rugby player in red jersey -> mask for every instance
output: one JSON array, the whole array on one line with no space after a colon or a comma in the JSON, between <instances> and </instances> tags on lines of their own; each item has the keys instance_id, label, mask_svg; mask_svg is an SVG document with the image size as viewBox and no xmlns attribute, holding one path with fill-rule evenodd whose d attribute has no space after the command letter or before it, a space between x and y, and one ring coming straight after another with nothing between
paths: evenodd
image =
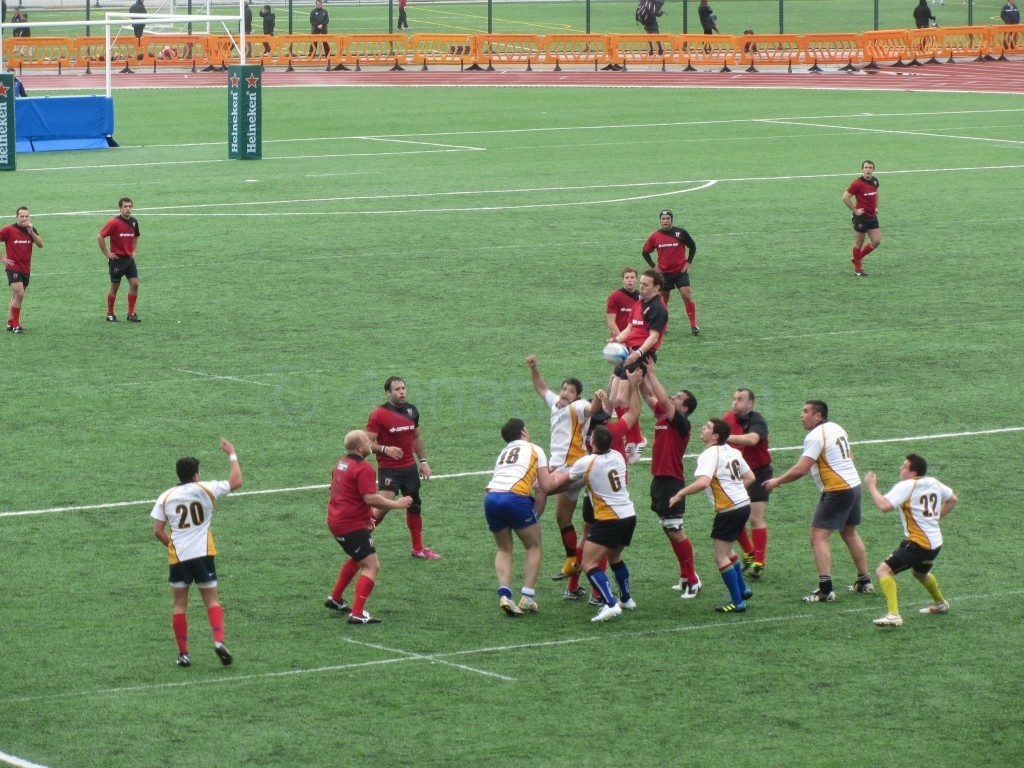
<instances>
[{"instance_id":1,"label":"rugby player in red jersey","mask_svg":"<svg viewBox=\"0 0 1024 768\"><path fill-rule=\"evenodd\" d=\"M20 325L20 313L26 287L29 283L33 245L42 249L43 242L30 219L30 210L22 205L16 210L16 222L0 229L0 240L5 246L5 270L12 292L6 331L22 335L26 330Z\"/></svg>"},{"instance_id":2,"label":"rugby player in red jersey","mask_svg":"<svg viewBox=\"0 0 1024 768\"><path fill-rule=\"evenodd\" d=\"M862 164L862 175L850 184L843 196L843 202L853 213L852 220L855 236L851 259L856 276L868 276L862 267L863 259L881 245L880 225L877 218L878 206L878 191L879 181L874 175L874 162L866 159ZM868 245L864 245L866 235L869 239Z\"/></svg>"},{"instance_id":3,"label":"rugby player in red jersey","mask_svg":"<svg viewBox=\"0 0 1024 768\"><path fill-rule=\"evenodd\" d=\"M697 324L695 304L692 297L689 272L697 247L689 233L684 229L673 225L674 218L671 210L665 209L660 214L661 227L649 236L642 249L642 256L652 268L656 267L665 276L661 291L667 307L672 289L677 287L683 300L693 336L699 335L701 330ZM657 251L657 264L653 259L652 254Z\"/></svg>"},{"instance_id":4,"label":"rugby player in red jersey","mask_svg":"<svg viewBox=\"0 0 1024 768\"><path fill-rule=\"evenodd\" d=\"M606 302L606 319L611 334L615 336L628 326L632 309L640 300L640 294L635 288L637 280L637 270L632 267L627 267L621 272L622 287L612 292ZM643 437L638 420L630 430L626 438L626 456L627 464L632 464L638 461L647 445L647 440ZM619 407L614 409L617 417L622 420L626 409Z\"/></svg>"},{"instance_id":5,"label":"rugby player in red jersey","mask_svg":"<svg viewBox=\"0 0 1024 768\"><path fill-rule=\"evenodd\" d=\"M727 443L740 451L744 459L755 476L755 482L748 487L751 510L749 519L750 525L749 537L745 525L740 533L738 541L743 551L743 571L750 569L751 578L759 579L765 566L765 556L768 533L764 517L769 494L762 484L773 475L766 420L761 413L754 410L755 394L748 388L740 388L734 393L731 411L723 415L722 419L730 425L731 432Z\"/></svg>"},{"instance_id":6,"label":"rugby player in red jersey","mask_svg":"<svg viewBox=\"0 0 1024 768\"><path fill-rule=\"evenodd\" d=\"M135 259L138 240L141 236L138 221L132 216L133 202L130 198L124 197L119 200L119 216L113 218L102 228L97 238L99 248L108 261L110 280L110 286L107 297L107 310L106 321L117 322L114 306L122 278L128 278L129 286L127 321L132 322L142 322L135 310L139 285L138 273ZM106 241L108 237L110 241L109 250Z\"/></svg>"}]
</instances>

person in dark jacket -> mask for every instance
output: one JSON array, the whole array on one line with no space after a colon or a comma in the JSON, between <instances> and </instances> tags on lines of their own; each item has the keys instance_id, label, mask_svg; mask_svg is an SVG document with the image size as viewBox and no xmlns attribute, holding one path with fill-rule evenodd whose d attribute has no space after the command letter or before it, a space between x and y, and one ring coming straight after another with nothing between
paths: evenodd
<instances>
[{"instance_id":1,"label":"person in dark jacket","mask_svg":"<svg viewBox=\"0 0 1024 768\"><path fill-rule=\"evenodd\" d=\"M924 29L929 27L931 22L937 21L935 17L931 12L928 4L928 0L919 0L918 5L914 8L913 13L917 29Z\"/></svg>"},{"instance_id":2,"label":"person in dark jacket","mask_svg":"<svg viewBox=\"0 0 1024 768\"><path fill-rule=\"evenodd\" d=\"M704 34L710 35L714 34L718 31L717 24L717 17L708 3L708 0L700 0L698 11L699 20Z\"/></svg>"}]
</instances>

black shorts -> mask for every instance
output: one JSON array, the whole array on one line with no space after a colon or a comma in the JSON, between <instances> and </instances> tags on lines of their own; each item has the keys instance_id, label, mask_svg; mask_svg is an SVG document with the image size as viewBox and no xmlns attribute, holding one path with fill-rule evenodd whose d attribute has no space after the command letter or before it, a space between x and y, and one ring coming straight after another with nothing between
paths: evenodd
<instances>
[{"instance_id":1,"label":"black shorts","mask_svg":"<svg viewBox=\"0 0 1024 768\"><path fill-rule=\"evenodd\" d=\"M884 561L895 574L912 568L916 573L925 574L930 571L942 547L935 549L926 549L908 540L903 540L898 547Z\"/></svg>"},{"instance_id":2,"label":"black shorts","mask_svg":"<svg viewBox=\"0 0 1024 768\"><path fill-rule=\"evenodd\" d=\"M764 488L763 483L773 477L773 467L769 464L754 471L755 480L747 489L750 501L753 502L767 502L771 493Z\"/></svg>"},{"instance_id":3,"label":"black shorts","mask_svg":"<svg viewBox=\"0 0 1024 768\"><path fill-rule=\"evenodd\" d=\"M858 526L861 522L861 503L862 489L860 485L847 491L827 492L822 492L811 523L811 527L838 531L848 526Z\"/></svg>"},{"instance_id":4,"label":"black shorts","mask_svg":"<svg viewBox=\"0 0 1024 768\"><path fill-rule=\"evenodd\" d=\"M854 215L852 218L852 222L854 230L859 233L866 233L874 229L881 229L877 217L867 217Z\"/></svg>"},{"instance_id":5,"label":"black shorts","mask_svg":"<svg viewBox=\"0 0 1024 768\"><path fill-rule=\"evenodd\" d=\"M138 273L134 257L119 257L108 261L108 266L111 283L120 284L122 277L126 277L130 279L138 279Z\"/></svg>"},{"instance_id":6,"label":"black shorts","mask_svg":"<svg viewBox=\"0 0 1024 768\"><path fill-rule=\"evenodd\" d=\"M587 536L587 540L613 550L627 547L631 542L636 523L636 515L628 518L611 521L601 521L595 522Z\"/></svg>"},{"instance_id":7,"label":"black shorts","mask_svg":"<svg viewBox=\"0 0 1024 768\"><path fill-rule=\"evenodd\" d=\"M343 549L347 555L357 562L359 562L371 555L376 553L375 546L369 529L359 529L345 533L340 536L335 536L335 539Z\"/></svg>"},{"instance_id":8,"label":"black shorts","mask_svg":"<svg viewBox=\"0 0 1024 768\"><path fill-rule=\"evenodd\" d=\"M733 510L716 513L711 532L711 538L722 542L735 542L748 521L750 513L750 508L749 504Z\"/></svg>"},{"instance_id":9,"label":"black shorts","mask_svg":"<svg viewBox=\"0 0 1024 768\"><path fill-rule=\"evenodd\" d=\"M20 272L7 269L6 274L9 286L14 283L21 283L26 287L28 286L30 277L29 273Z\"/></svg>"},{"instance_id":10,"label":"black shorts","mask_svg":"<svg viewBox=\"0 0 1024 768\"><path fill-rule=\"evenodd\" d=\"M651 509L663 520L681 520L685 512L685 496L678 503L670 508L669 499L685 486L685 482L676 478L667 476L653 476L650 487Z\"/></svg>"},{"instance_id":11,"label":"black shorts","mask_svg":"<svg viewBox=\"0 0 1024 768\"><path fill-rule=\"evenodd\" d=\"M396 495L409 496L413 498L413 503L407 510L418 514L421 506L419 493L421 484L418 465L413 464L406 467L398 468L380 468L378 472L378 489L382 491L391 492Z\"/></svg>"},{"instance_id":12,"label":"black shorts","mask_svg":"<svg viewBox=\"0 0 1024 768\"><path fill-rule=\"evenodd\" d=\"M589 493L584 495L584 500L582 510L582 518L584 523L590 523L592 526L596 521L594 515L594 508Z\"/></svg>"},{"instance_id":13,"label":"black shorts","mask_svg":"<svg viewBox=\"0 0 1024 768\"><path fill-rule=\"evenodd\" d=\"M664 282L662 288L662 292L669 292L674 289L690 286L690 275L689 270L671 274L664 274Z\"/></svg>"},{"instance_id":14,"label":"black shorts","mask_svg":"<svg viewBox=\"0 0 1024 768\"><path fill-rule=\"evenodd\" d=\"M646 376L647 362L657 363L657 355L656 351L652 350L642 354L634 363L627 366L619 365L614 368L613 373L618 379L627 380L627 373L642 367ZM640 347L632 347L629 352L636 351Z\"/></svg>"},{"instance_id":15,"label":"black shorts","mask_svg":"<svg viewBox=\"0 0 1024 768\"><path fill-rule=\"evenodd\" d=\"M204 556L170 565L169 582L176 587L188 586L194 583L201 588L213 587L217 586L217 580L214 556Z\"/></svg>"}]
</instances>

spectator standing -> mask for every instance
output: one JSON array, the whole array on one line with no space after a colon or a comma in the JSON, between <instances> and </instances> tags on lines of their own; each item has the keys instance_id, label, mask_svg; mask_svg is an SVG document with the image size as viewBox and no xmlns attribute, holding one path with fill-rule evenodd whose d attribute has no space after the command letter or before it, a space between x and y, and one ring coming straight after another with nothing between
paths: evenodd
<instances>
[{"instance_id":1,"label":"spectator standing","mask_svg":"<svg viewBox=\"0 0 1024 768\"><path fill-rule=\"evenodd\" d=\"M127 321L136 323L141 322L136 310L139 282L136 260L137 246L138 240L141 236L138 222L132 214L133 202L130 198L124 197L119 200L120 215L108 221L97 237L100 250L107 259L110 278L110 286L107 297L107 310L106 321L117 322L114 307L121 280L126 277L129 281L128 310ZM106 241L108 237L110 241L109 250Z\"/></svg>"},{"instance_id":2,"label":"spectator standing","mask_svg":"<svg viewBox=\"0 0 1024 768\"><path fill-rule=\"evenodd\" d=\"M677 504L686 496L704 490L715 512L711 535L716 563L729 592L730 602L714 608L719 613L739 613L747 610L745 601L753 595L742 577L742 564L733 547L750 514L749 497L746 489L754 480L754 475L739 452L726 443L732 429L723 419L712 419L701 428L700 437L706 448L698 458L693 482L677 492L670 500L669 504Z\"/></svg>"},{"instance_id":3,"label":"spectator standing","mask_svg":"<svg viewBox=\"0 0 1024 768\"><path fill-rule=\"evenodd\" d=\"M683 228L674 226L673 211L666 209L660 212L660 229L652 233L645 242L641 254L649 266L657 268L663 274L662 297L667 308L673 288L677 288L683 301L693 336L699 335L701 330L697 324L695 304L693 300L690 284L690 268L695 257L697 246L690 234ZM656 263L652 255L657 252Z\"/></svg>"},{"instance_id":4,"label":"spectator standing","mask_svg":"<svg viewBox=\"0 0 1024 768\"><path fill-rule=\"evenodd\" d=\"M273 36L275 31L276 17L269 4L263 6L260 11L260 15L262 19L263 33L266 36ZM264 41L263 46L264 50L264 54L269 54L271 50L270 42Z\"/></svg>"},{"instance_id":5,"label":"spectator standing","mask_svg":"<svg viewBox=\"0 0 1024 768\"><path fill-rule=\"evenodd\" d=\"M506 444L496 461L493 475L486 488L484 509L487 526L495 540L497 548L495 567L498 583L499 608L512 617L520 616L525 612L537 612L536 584L541 562L541 531L535 499L533 495L535 486L543 490L551 489L547 459L543 449L531 442L524 421L513 418L500 429ZM515 604L510 586L512 574L513 552L513 530L526 549L520 601Z\"/></svg>"},{"instance_id":6,"label":"spectator standing","mask_svg":"<svg viewBox=\"0 0 1024 768\"><path fill-rule=\"evenodd\" d=\"M863 270L863 259L881 245L880 225L877 217L878 207L878 193L879 181L874 175L875 164L870 160L865 160L862 164L862 175L851 183L843 196L843 202L853 213L852 221L855 237L851 260L855 276L868 276L867 272ZM866 235L869 240L868 244L864 245Z\"/></svg>"},{"instance_id":7,"label":"spectator standing","mask_svg":"<svg viewBox=\"0 0 1024 768\"><path fill-rule=\"evenodd\" d=\"M1007 0L1000 13L1000 17L1005 24L1010 25L1020 24L1020 11L1015 2L1015 0Z\"/></svg>"},{"instance_id":8,"label":"spectator standing","mask_svg":"<svg viewBox=\"0 0 1024 768\"><path fill-rule=\"evenodd\" d=\"M927 461L916 454L908 454L900 468L900 481L884 496L879 492L875 472L867 472L864 482L876 506L883 512L900 510L904 540L875 571L887 603L887 615L873 621L876 626L902 626L902 618L899 612L895 574L910 569L934 600L933 604L920 610L921 614L947 614L949 607L931 570L943 544L939 522L957 505L958 499L953 490L934 478L927 476Z\"/></svg>"},{"instance_id":9,"label":"spectator standing","mask_svg":"<svg viewBox=\"0 0 1024 768\"><path fill-rule=\"evenodd\" d=\"M365 460L371 453L371 440L363 430L355 430L345 435L344 444L346 455L338 460L332 473L330 498L328 503L327 520L329 529L348 557L342 567L334 588L324 603L326 608L342 613L350 613L347 623L355 625L379 623L381 619L371 616L365 609L365 605L372 592L379 575L379 561L371 534L375 524L373 508L386 509L408 508L413 502L413 496L405 496L397 500L385 497L377 492L376 476L372 465ZM351 608L343 598L343 592L356 576L355 596Z\"/></svg>"},{"instance_id":10,"label":"spectator standing","mask_svg":"<svg viewBox=\"0 0 1024 768\"><path fill-rule=\"evenodd\" d=\"M821 493L810 527L810 541L819 576L818 588L802 599L809 603L835 601L831 572L831 554L828 537L835 531L839 531L857 569L857 578L848 591L871 594L874 589L868 574L866 550L857 530L861 520L861 482L854 463L852 451L847 434L842 427L828 420L828 405L820 400L809 400L803 405L800 422L808 432L803 445L803 453L795 465L781 476L764 481L764 488L768 491L811 473Z\"/></svg>"},{"instance_id":11,"label":"spectator standing","mask_svg":"<svg viewBox=\"0 0 1024 768\"><path fill-rule=\"evenodd\" d=\"M328 12L323 6L323 0L316 0L315 7L310 13L311 34L318 35L327 35L330 18ZM318 45L314 45L312 53L318 56L318 52L321 48L324 56L329 55L329 46L327 42L323 42Z\"/></svg>"},{"instance_id":12,"label":"spectator standing","mask_svg":"<svg viewBox=\"0 0 1024 768\"><path fill-rule=\"evenodd\" d=\"M398 0L398 5L399 11L397 27L400 30L404 29L408 31L409 27L407 13L407 0Z\"/></svg>"},{"instance_id":13,"label":"spectator standing","mask_svg":"<svg viewBox=\"0 0 1024 768\"><path fill-rule=\"evenodd\" d=\"M20 37L27 38L31 36L31 32L30 28L27 24L28 20L28 13L20 9L15 9L11 18L11 23L16 24L23 23L25 26L16 27L13 32L13 37Z\"/></svg>"},{"instance_id":14,"label":"spectator standing","mask_svg":"<svg viewBox=\"0 0 1024 768\"><path fill-rule=\"evenodd\" d=\"M937 20L931 12L928 4L928 0L919 0L918 4L913 11L913 15L917 29L929 28L929 23Z\"/></svg>"},{"instance_id":15,"label":"spectator standing","mask_svg":"<svg viewBox=\"0 0 1024 768\"><path fill-rule=\"evenodd\" d=\"M136 0L129 8L129 14L143 15L147 14L147 10L144 4L144 0ZM138 20L132 20L135 22L132 26L134 35L138 44L141 48L142 42L142 37L144 33L145 23L138 23Z\"/></svg>"},{"instance_id":16,"label":"spectator standing","mask_svg":"<svg viewBox=\"0 0 1024 768\"><path fill-rule=\"evenodd\" d=\"M428 480L431 475L431 468L425 456L424 442L420 433L418 408L406 400L406 384L400 377L392 376L387 379L384 385L387 401L370 413L366 429L372 444L372 452L378 455L379 489L384 498L394 499L398 492L413 498L412 504L406 509L406 520L412 543L411 555L415 558L435 560L441 556L424 546L422 534L423 524L420 494L421 480ZM383 508L375 513L378 524L383 520L387 510Z\"/></svg>"},{"instance_id":17,"label":"spectator standing","mask_svg":"<svg viewBox=\"0 0 1024 768\"><path fill-rule=\"evenodd\" d=\"M768 530L764 518L769 495L763 484L773 473L766 420L760 412L754 410L755 394L748 388L740 388L734 393L731 411L722 417L730 426L732 430L727 442L740 451L744 459L755 475L755 482L747 487L751 509L749 520L751 528L749 538L745 526L740 532L738 541L743 551L744 571L750 568L750 576L755 580L760 578L765 567Z\"/></svg>"},{"instance_id":18,"label":"spectator standing","mask_svg":"<svg viewBox=\"0 0 1024 768\"><path fill-rule=\"evenodd\" d=\"M17 209L15 223L0 229L0 241L5 245L5 271L12 293L6 330L15 334L23 334L27 331L20 323L21 308L26 288L29 284L33 246L43 248L43 242L30 219L30 210L26 207L22 206Z\"/></svg>"},{"instance_id":19,"label":"spectator standing","mask_svg":"<svg viewBox=\"0 0 1024 768\"><path fill-rule=\"evenodd\" d=\"M698 13L700 24L705 35L713 35L718 31L717 22L717 17L708 3L708 0L700 0L698 8Z\"/></svg>"},{"instance_id":20,"label":"spectator standing","mask_svg":"<svg viewBox=\"0 0 1024 768\"><path fill-rule=\"evenodd\" d=\"M169 580L173 594L172 626L178 648L177 666L189 667L191 663L189 655L187 609L190 586L195 583L205 604L214 642L214 649L223 666L231 665L233 658L224 643L224 614L219 602L215 561L216 552L211 529L211 524L216 500L222 498L242 485L242 475L234 445L222 438L219 447L229 456L230 472L228 480L199 482L199 461L193 457L180 458L175 467L180 484L162 493L157 500L151 513L154 535L167 548L170 562Z\"/></svg>"}]
</instances>

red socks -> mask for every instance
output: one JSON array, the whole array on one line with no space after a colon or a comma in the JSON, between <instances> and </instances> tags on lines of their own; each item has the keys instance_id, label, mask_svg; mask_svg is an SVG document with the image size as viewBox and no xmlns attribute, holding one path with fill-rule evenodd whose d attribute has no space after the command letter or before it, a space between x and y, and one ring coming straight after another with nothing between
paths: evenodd
<instances>
[{"instance_id":1,"label":"red socks","mask_svg":"<svg viewBox=\"0 0 1024 768\"><path fill-rule=\"evenodd\" d=\"M578 570L569 576L567 587L569 591L574 591L579 588L580 576L580 571ZM582 542L579 542L575 551L575 555L578 566L582 566L583 548Z\"/></svg>"},{"instance_id":2,"label":"red socks","mask_svg":"<svg viewBox=\"0 0 1024 768\"><path fill-rule=\"evenodd\" d=\"M560 530L562 540L567 558L575 557L577 549L577 535L575 529L570 525Z\"/></svg>"},{"instance_id":3,"label":"red socks","mask_svg":"<svg viewBox=\"0 0 1024 768\"><path fill-rule=\"evenodd\" d=\"M172 614L172 625L174 634L178 647L179 653L188 654L188 631L187 616L184 614Z\"/></svg>"},{"instance_id":4,"label":"red socks","mask_svg":"<svg viewBox=\"0 0 1024 768\"><path fill-rule=\"evenodd\" d=\"M214 641L220 643L224 643L224 622L223 609L219 604L208 608L208 618L212 632Z\"/></svg>"},{"instance_id":5,"label":"red socks","mask_svg":"<svg viewBox=\"0 0 1024 768\"><path fill-rule=\"evenodd\" d=\"M752 529L752 535L754 547L754 561L763 564L766 562L765 557L768 534L767 528Z\"/></svg>"},{"instance_id":6,"label":"red socks","mask_svg":"<svg viewBox=\"0 0 1024 768\"><path fill-rule=\"evenodd\" d=\"M406 522L411 535L413 550L420 550L424 548L422 537L423 522L421 514L406 511Z\"/></svg>"},{"instance_id":7,"label":"red socks","mask_svg":"<svg viewBox=\"0 0 1024 768\"><path fill-rule=\"evenodd\" d=\"M128 306L127 310L128 314L135 314L135 307L137 299L137 294L133 294L129 293L128 298Z\"/></svg>"},{"instance_id":8,"label":"red socks","mask_svg":"<svg viewBox=\"0 0 1024 768\"><path fill-rule=\"evenodd\" d=\"M737 541L744 553L750 555L754 554L755 548L752 542L745 526L744 526L739 535Z\"/></svg>"},{"instance_id":9,"label":"red socks","mask_svg":"<svg viewBox=\"0 0 1024 768\"><path fill-rule=\"evenodd\" d=\"M355 592L355 596L352 608L352 613L358 615L364 613L365 604L373 590L375 582L366 575L361 575L356 583Z\"/></svg>"},{"instance_id":10,"label":"red socks","mask_svg":"<svg viewBox=\"0 0 1024 768\"><path fill-rule=\"evenodd\" d=\"M692 544L688 538L685 538L681 541L675 541L670 539L670 543L676 556L680 566L680 576L686 579L688 583L694 584L698 581L698 577L695 571Z\"/></svg>"},{"instance_id":11,"label":"red socks","mask_svg":"<svg viewBox=\"0 0 1024 768\"><path fill-rule=\"evenodd\" d=\"M116 296L110 296L108 293L107 300L107 314L111 316L114 312L114 307Z\"/></svg>"},{"instance_id":12,"label":"red socks","mask_svg":"<svg viewBox=\"0 0 1024 768\"><path fill-rule=\"evenodd\" d=\"M685 310L688 316L691 328L697 326L696 313L696 306L694 302L684 303Z\"/></svg>"},{"instance_id":13,"label":"red socks","mask_svg":"<svg viewBox=\"0 0 1024 768\"><path fill-rule=\"evenodd\" d=\"M340 572L334 588L331 594L331 598L336 602L341 602L344 591L348 586L359 570L359 564L350 557L343 565Z\"/></svg>"},{"instance_id":14,"label":"red socks","mask_svg":"<svg viewBox=\"0 0 1024 768\"><path fill-rule=\"evenodd\" d=\"M11 308L10 313L10 318L8 324L13 327L16 327L20 325L20 307L16 308Z\"/></svg>"}]
</instances>

